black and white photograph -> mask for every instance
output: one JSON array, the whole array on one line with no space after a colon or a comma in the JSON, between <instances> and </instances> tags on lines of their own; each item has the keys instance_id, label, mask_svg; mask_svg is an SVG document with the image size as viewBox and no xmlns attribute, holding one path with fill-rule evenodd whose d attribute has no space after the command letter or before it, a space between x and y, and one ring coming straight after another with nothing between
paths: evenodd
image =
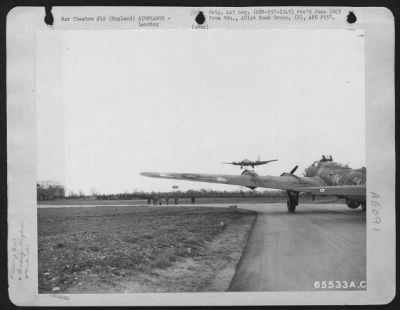
<instances>
[{"instance_id":1,"label":"black and white photograph","mask_svg":"<svg viewBox=\"0 0 400 310\"><path fill-rule=\"evenodd\" d=\"M16 281L24 275L43 304L79 301L76 305L95 305L109 296L119 305L118 296L140 296L140 300L127 305L155 305L159 295L161 304L233 304L243 298L246 304L291 304L289 294L320 294L319 304L361 303L366 300L390 302L391 290L382 295L376 293L376 282L368 264L376 259L370 244L389 234L394 239L394 224L389 218L394 209L394 190L391 167L394 162L394 110L393 83L386 71L393 67L393 55L388 51L386 66L376 62L382 52L378 45L370 45L376 34L370 28L383 20L384 27L393 27L387 11L340 8L132 8L127 10L54 8L55 25L39 25L33 36L34 52L20 50L11 65L18 66L18 57L31 60L29 82L34 84L34 93L25 94L33 120L12 110L9 114L9 145L9 173L12 182L28 189L24 201L14 188L8 194L30 205L29 215L15 215L15 236L9 238L9 278ZM372 83L371 69L378 66L389 83L386 91ZM380 244L388 249L386 268L394 268L394 244L386 237ZM22 98L27 84L14 83L8 106ZM15 154L24 147L31 156L24 163L28 177L22 174ZM186 296L178 293L197 293L174 303L167 298ZM381 141L380 152L370 144L372 139ZM394 42L388 39L380 46L391 46ZM214 293L213 299L202 300L208 293ZM373 101L384 90L382 101ZM20 8L20 16L31 11ZM229 293L229 299L215 293ZM386 180L379 183L378 173Z\"/></svg>"}]
</instances>

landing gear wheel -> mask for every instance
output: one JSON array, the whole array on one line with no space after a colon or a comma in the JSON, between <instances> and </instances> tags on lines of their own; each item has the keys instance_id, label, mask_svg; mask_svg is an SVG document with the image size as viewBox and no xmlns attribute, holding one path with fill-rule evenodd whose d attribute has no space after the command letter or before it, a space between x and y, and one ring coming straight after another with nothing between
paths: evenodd
<instances>
[{"instance_id":1,"label":"landing gear wheel","mask_svg":"<svg viewBox=\"0 0 400 310\"><path fill-rule=\"evenodd\" d=\"M288 198L287 199L287 208L289 213L294 213L298 204L298 192L291 191L287 191Z\"/></svg>"},{"instance_id":2,"label":"landing gear wheel","mask_svg":"<svg viewBox=\"0 0 400 310\"><path fill-rule=\"evenodd\" d=\"M350 200L346 200L346 204L349 208L354 209L358 208L360 205L360 203L355 201Z\"/></svg>"},{"instance_id":3,"label":"landing gear wheel","mask_svg":"<svg viewBox=\"0 0 400 310\"><path fill-rule=\"evenodd\" d=\"M296 205L292 200L288 198L287 201L287 208L289 213L294 213L296 209Z\"/></svg>"}]
</instances>

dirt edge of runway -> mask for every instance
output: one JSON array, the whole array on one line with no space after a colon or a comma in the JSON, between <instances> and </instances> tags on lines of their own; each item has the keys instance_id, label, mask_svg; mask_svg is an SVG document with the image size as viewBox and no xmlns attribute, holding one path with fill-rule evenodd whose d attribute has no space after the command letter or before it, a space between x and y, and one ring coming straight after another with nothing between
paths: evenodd
<instances>
[{"instance_id":1,"label":"dirt edge of runway","mask_svg":"<svg viewBox=\"0 0 400 310\"><path fill-rule=\"evenodd\" d=\"M234 278L242 257L246 247L252 231L257 219L258 213L255 212L255 216L251 219L251 223L248 222L249 228L243 227L246 231L240 235L236 249L231 249L233 252L229 256L229 258L218 272L214 279L207 288L206 291L228 291L232 282ZM224 239L228 237L229 239L229 234L225 234Z\"/></svg>"},{"instance_id":2,"label":"dirt edge of runway","mask_svg":"<svg viewBox=\"0 0 400 310\"><path fill-rule=\"evenodd\" d=\"M248 246L248 242L250 238L252 232L257 221L258 217L258 213L256 211L256 216L255 216L250 229L245 239L245 243L240 254L240 258L237 262L235 266L233 275L231 278L231 282L230 280L229 285L226 291L230 291L231 289L231 287L235 279L237 272L237 271L241 265L243 260L243 254L245 253Z\"/></svg>"}]
</instances>

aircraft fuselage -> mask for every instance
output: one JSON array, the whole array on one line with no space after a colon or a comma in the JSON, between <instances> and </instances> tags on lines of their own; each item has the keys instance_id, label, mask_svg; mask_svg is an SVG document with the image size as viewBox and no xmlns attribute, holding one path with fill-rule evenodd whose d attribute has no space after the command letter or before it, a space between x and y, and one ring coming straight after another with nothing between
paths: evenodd
<instances>
[{"instance_id":1,"label":"aircraft fuselage","mask_svg":"<svg viewBox=\"0 0 400 310\"><path fill-rule=\"evenodd\" d=\"M311 177L322 180L327 186L356 185L366 185L366 168L353 169L345 165L340 164L332 161L316 161L309 167L305 169L305 177ZM348 204L355 202L365 204L365 196L347 196ZM354 206L354 203L351 205Z\"/></svg>"},{"instance_id":2,"label":"aircraft fuselage","mask_svg":"<svg viewBox=\"0 0 400 310\"><path fill-rule=\"evenodd\" d=\"M310 177L318 177L322 179L326 184L330 186L343 185L358 185L365 184L366 180L366 168L354 169L344 165L339 164L335 162L314 162L310 167L306 168L305 172L305 176Z\"/></svg>"}]
</instances>

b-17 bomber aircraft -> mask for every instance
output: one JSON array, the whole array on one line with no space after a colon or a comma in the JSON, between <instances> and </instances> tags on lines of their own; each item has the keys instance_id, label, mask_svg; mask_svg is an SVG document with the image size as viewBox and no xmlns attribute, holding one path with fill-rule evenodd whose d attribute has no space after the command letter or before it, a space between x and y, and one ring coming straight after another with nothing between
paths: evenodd
<instances>
[{"instance_id":1,"label":"b-17 bomber aircraft","mask_svg":"<svg viewBox=\"0 0 400 310\"><path fill-rule=\"evenodd\" d=\"M246 166L250 166L253 168L256 166L266 164L275 161L277 161L277 159L264 161L261 161L259 157L256 161L252 161L248 159L245 159L241 161L237 162L224 162L224 164L229 164L233 165L240 166L241 169Z\"/></svg>"},{"instance_id":2,"label":"b-17 bomber aircraft","mask_svg":"<svg viewBox=\"0 0 400 310\"><path fill-rule=\"evenodd\" d=\"M295 212L298 202L299 193L302 192L310 193L314 195L331 196L336 196L341 198L345 198L347 206L353 209L362 206L362 210L366 210L366 168L353 169L348 166L333 161L331 156L324 156L318 161L314 161L313 164L306 168L303 177L298 176L294 174L298 167L297 165L288 173L283 173L279 176L260 176L253 170L245 170L239 175L211 174L181 173L142 172L141 175L149 177L183 180L244 186L254 190L256 187L287 190L287 210L292 213Z\"/></svg>"}]
</instances>

